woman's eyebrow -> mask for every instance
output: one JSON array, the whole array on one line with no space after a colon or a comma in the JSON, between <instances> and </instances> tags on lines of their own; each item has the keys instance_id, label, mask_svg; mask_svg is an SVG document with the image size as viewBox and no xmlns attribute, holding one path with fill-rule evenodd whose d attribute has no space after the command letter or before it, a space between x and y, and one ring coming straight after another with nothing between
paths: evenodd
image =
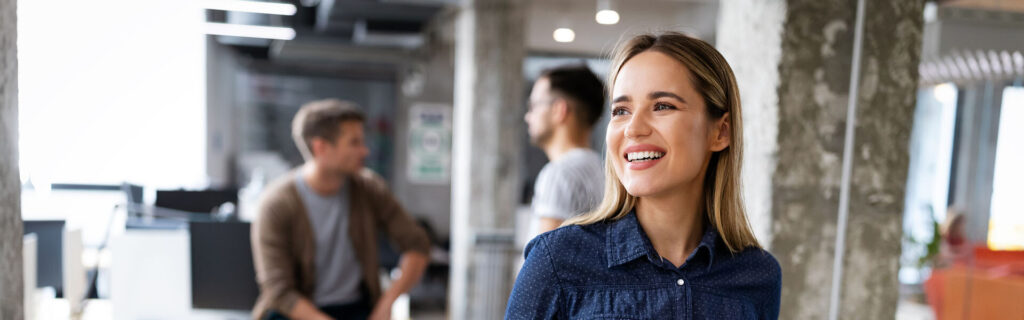
<instances>
[{"instance_id":1,"label":"woman's eyebrow","mask_svg":"<svg viewBox=\"0 0 1024 320\"><path fill-rule=\"evenodd\" d=\"M623 95L616 98L611 102L613 103L626 102L630 102L631 98L630 100L629 96Z\"/></svg>"},{"instance_id":2,"label":"woman's eyebrow","mask_svg":"<svg viewBox=\"0 0 1024 320\"><path fill-rule=\"evenodd\" d=\"M649 99L654 100L660 98L666 97L675 99L683 103L686 103L686 100L679 96L673 93L665 91L656 91L649 94Z\"/></svg>"}]
</instances>

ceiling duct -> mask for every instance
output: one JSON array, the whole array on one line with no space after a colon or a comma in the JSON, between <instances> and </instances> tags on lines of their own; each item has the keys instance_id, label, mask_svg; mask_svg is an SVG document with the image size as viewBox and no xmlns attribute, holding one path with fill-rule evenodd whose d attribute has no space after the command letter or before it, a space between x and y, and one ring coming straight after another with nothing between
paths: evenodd
<instances>
[{"instance_id":1,"label":"ceiling duct","mask_svg":"<svg viewBox=\"0 0 1024 320\"><path fill-rule=\"evenodd\" d=\"M390 1L368 0L322 0L317 8L316 31L329 36L347 38L357 45L361 45L406 48L414 48L423 44L423 32L433 17L442 10L448 1Z\"/></svg>"}]
</instances>

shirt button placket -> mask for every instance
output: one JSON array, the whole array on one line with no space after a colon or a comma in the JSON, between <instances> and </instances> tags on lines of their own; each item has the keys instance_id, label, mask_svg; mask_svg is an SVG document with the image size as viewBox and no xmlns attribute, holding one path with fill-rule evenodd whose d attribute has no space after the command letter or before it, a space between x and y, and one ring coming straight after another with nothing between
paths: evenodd
<instances>
[{"instance_id":1,"label":"shirt button placket","mask_svg":"<svg viewBox=\"0 0 1024 320\"><path fill-rule=\"evenodd\" d=\"M691 313L692 309L691 310L689 291L687 287L685 287L686 282L684 278L680 275L675 281L675 283L680 290L674 292L681 298L680 301L686 301L684 309L687 311L681 313L679 319L691 319L692 317Z\"/></svg>"}]
</instances>

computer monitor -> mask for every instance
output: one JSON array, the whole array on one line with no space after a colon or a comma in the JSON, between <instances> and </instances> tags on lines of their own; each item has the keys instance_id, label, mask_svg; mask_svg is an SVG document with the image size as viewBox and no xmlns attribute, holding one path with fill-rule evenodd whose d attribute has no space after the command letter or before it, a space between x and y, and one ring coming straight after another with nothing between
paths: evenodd
<instances>
[{"instance_id":1,"label":"computer monitor","mask_svg":"<svg viewBox=\"0 0 1024 320\"><path fill-rule=\"evenodd\" d=\"M175 190L158 190L156 193L155 206L189 212L198 213L210 213L216 208L225 203L234 203L237 208L238 200L238 190L234 189L225 189L223 190L207 190L197 191Z\"/></svg>"},{"instance_id":2,"label":"computer monitor","mask_svg":"<svg viewBox=\"0 0 1024 320\"><path fill-rule=\"evenodd\" d=\"M142 186L128 183L122 183L121 189L124 193L126 197L126 203L130 205L141 205L143 202L143 194L144 190Z\"/></svg>"},{"instance_id":3,"label":"computer monitor","mask_svg":"<svg viewBox=\"0 0 1024 320\"><path fill-rule=\"evenodd\" d=\"M189 223L190 230L192 303L193 308L204 309L250 310L254 305L259 292L254 269L250 239L250 224L245 222L206 222L194 221Z\"/></svg>"},{"instance_id":4,"label":"computer monitor","mask_svg":"<svg viewBox=\"0 0 1024 320\"><path fill-rule=\"evenodd\" d=\"M23 223L23 235L31 234L35 234L37 238L37 262L36 264L37 288L51 287L55 288L58 297L63 297L63 249L65 221L61 220L25 220Z\"/></svg>"}]
</instances>

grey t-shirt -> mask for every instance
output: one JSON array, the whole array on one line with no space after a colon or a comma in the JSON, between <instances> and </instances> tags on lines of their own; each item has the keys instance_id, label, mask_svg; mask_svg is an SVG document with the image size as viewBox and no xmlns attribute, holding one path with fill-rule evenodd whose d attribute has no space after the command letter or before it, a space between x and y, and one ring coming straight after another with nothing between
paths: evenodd
<instances>
[{"instance_id":1,"label":"grey t-shirt","mask_svg":"<svg viewBox=\"0 0 1024 320\"><path fill-rule=\"evenodd\" d=\"M542 217L565 220L579 214L585 213L595 209L602 199L604 176L602 163L599 155L591 149L577 148L567 152L556 161L546 164L539 174L535 184L535 190L531 205L533 216L530 229L530 239L539 233L537 221Z\"/></svg>"},{"instance_id":2,"label":"grey t-shirt","mask_svg":"<svg viewBox=\"0 0 1024 320\"><path fill-rule=\"evenodd\" d=\"M344 186L337 194L325 197L318 194L308 185L301 175L296 175L297 188L308 213L314 234L316 252L315 256L316 278L314 288L313 303L319 306L333 305L351 303L360 299L361 295L359 287L362 274L360 265L357 259L348 233L349 223L349 200L347 194L347 190Z\"/></svg>"}]
</instances>

